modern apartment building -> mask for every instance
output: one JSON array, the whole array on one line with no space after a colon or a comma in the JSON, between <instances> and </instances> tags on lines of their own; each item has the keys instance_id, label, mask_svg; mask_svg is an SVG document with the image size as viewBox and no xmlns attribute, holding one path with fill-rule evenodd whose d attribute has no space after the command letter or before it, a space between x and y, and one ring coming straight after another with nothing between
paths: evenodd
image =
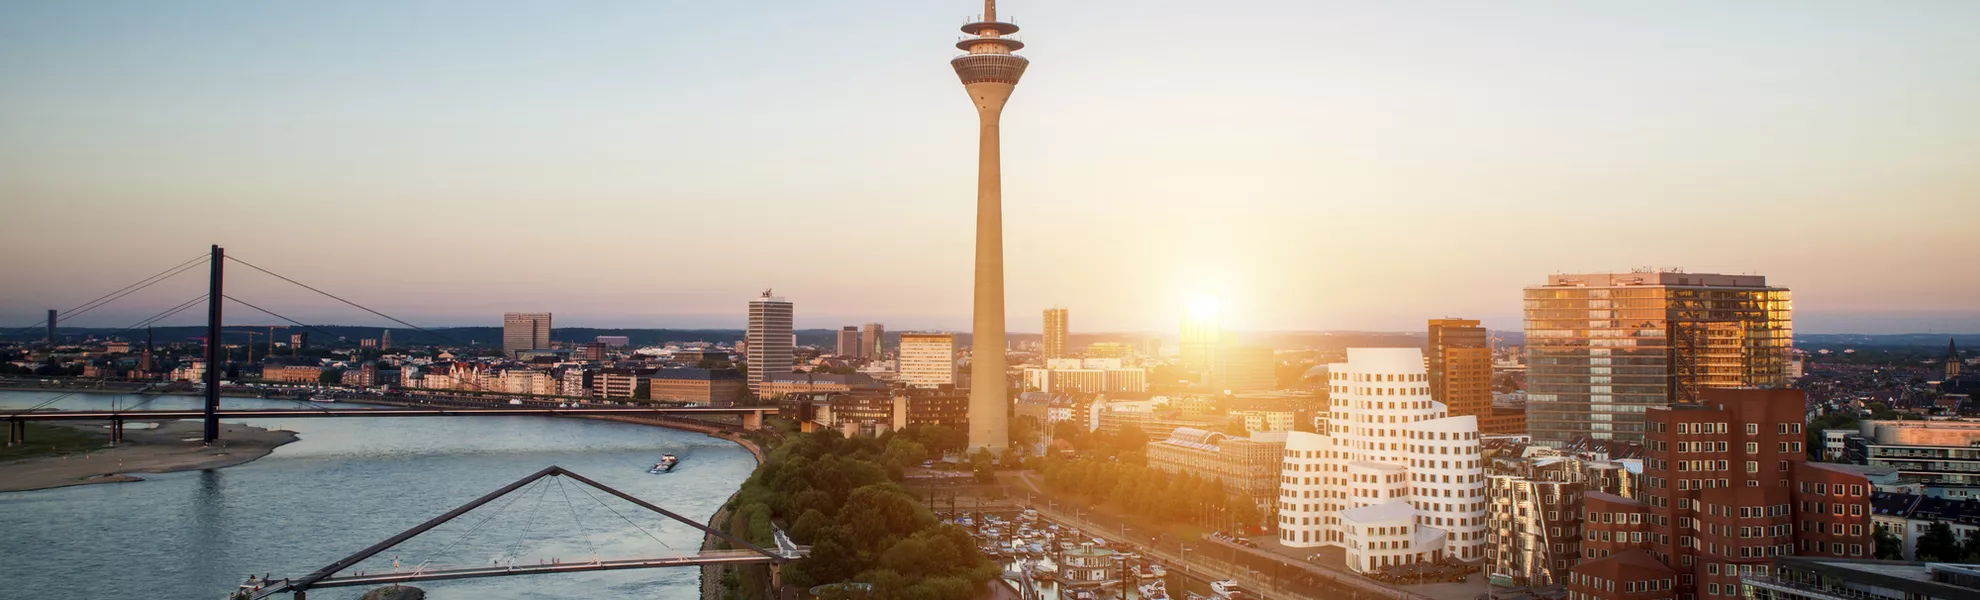
<instances>
[{"instance_id":1,"label":"modern apartment building","mask_svg":"<svg viewBox=\"0 0 1980 600\"><path fill-rule=\"evenodd\" d=\"M750 301L748 307L748 322L745 336L748 386L752 393L761 394L762 382L777 374L787 373L792 370L794 348L793 325L794 311L792 303L780 297L773 296L771 290L765 290L759 297Z\"/></svg>"},{"instance_id":2,"label":"modern apartment building","mask_svg":"<svg viewBox=\"0 0 1980 600\"><path fill-rule=\"evenodd\" d=\"M1546 284L1524 290L1527 355L1527 430L1538 443L1554 445L1582 436L1636 442L1644 439L1646 409L1678 403L1696 403L1705 387L1777 387L1784 384L1792 341L1790 292L1785 288L1768 286L1764 276L1663 272L1550 275Z\"/></svg>"},{"instance_id":3,"label":"modern apartment building","mask_svg":"<svg viewBox=\"0 0 1980 600\"><path fill-rule=\"evenodd\" d=\"M1042 354L1045 359L1052 359L1068 357L1069 316L1068 309L1061 307L1045 308L1043 315L1043 327Z\"/></svg>"},{"instance_id":4,"label":"modern apartment building","mask_svg":"<svg viewBox=\"0 0 1980 600\"><path fill-rule=\"evenodd\" d=\"M506 356L513 357L520 351L551 348L552 313L505 313L503 331L503 351Z\"/></svg>"},{"instance_id":5,"label":"modern apartment building","mask_svg":"<svg viewBox=\"0 0 1980 600\"><path fill-rule=\"evenodd\" d=\"M952 386L956 384L956 348L954 335L945 333L904 333L900 335L899 350L899 381L911 386L922 387Z\"/></svg>"},{"instance_id":6,"label":"modern apartment building","mask_svg":"<svg viewBox=\"0 0 1980 600\"><path fill-rule=\"evenodd\" d=\"M1293 547L1344 546L1350 568L1358 572L1436 560L1440 555L1467 561L1485 557L1487 490L1476 416L1451 417L1443 404L1432 400L1422 351L1415 348L1349 348L1348 362L1329 365L1329 414L1326 431L1319 433L1291 432L1288 436L1279 509L1280 542Z\"/></svg>"},{"instance_id":7,"label":"modern apartment building","mask_svg":"<svg viewBox=\"0 0 1980 600\"><path fill-rule=\"evenodd\" d=\"M1740 597L1742 577L1767 576L1773 559L1788 555L1867 558L1875 554L1870 535L1870 483L1862 472L1850 466L1805 462L1803 423L1805 395L1796 389L1705 389L1697 403L1651 408L1647 411L1643 490L1636 500L1589 493L1583 537L1583 558L1569 578L1571 597L1590 599L1652 598L1699 599Z\"/></svg>"},{"instance_id":8,"label":"modern apartment building","mask_svg":"<svg viewBox=\"0 0 1980 600\"><path fill-rule=\"evenodd\" d=\"M1531 468L1520 474L1492 475L1488 476L1488 496L1491 501L1488 511L1487 567L1490 574L1506 576L1518 585L1533 586L1564 585L1570 568L1579 560L1582 540L1581 508L1586 485L1572 474L1573 461L1556 460L1532 463Z\"/></svg>"}]
</instances>

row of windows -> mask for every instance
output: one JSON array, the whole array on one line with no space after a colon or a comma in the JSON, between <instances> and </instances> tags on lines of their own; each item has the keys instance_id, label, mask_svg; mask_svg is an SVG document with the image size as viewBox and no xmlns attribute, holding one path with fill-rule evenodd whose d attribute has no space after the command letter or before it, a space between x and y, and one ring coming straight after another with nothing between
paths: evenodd
<instances>
[{"instance_id":1,"label":"row of windows","mask_svg":"<svg viewBox=\"0 0 1980 600\"><path fill-rule=\"evenodd\" d=\"M1428 382L1427 374L1418 373L1412 374L1374 374L1356 373L1350 378L1348 373L1343 372L1339 373L1332 373L1330 379L1337 381L1375 382Z\"/></svg>"},{"instance_id":2,"label":"row of windows","mask_svg":"<svg viewBox=\"0 0 1980 600\"><path fill-rule=\"evenodd\" d=\"M1676 429L1678 434L1723 434L1728 433L1727 422L1689 422L1678 423ZM1777 424L1776 430L1777 434L1801 434L1803 423L1795 422L1782 422ZM1744 428L1746 435L1758 435L1760 431L1760 425L1756 423L1745 423ZM1655 430L1660 433L1667 432L1666 424L1657 422Z\"/></svg>"},{"instance_id":3,"label":"row of windows","mask_svg":"<svg viewBox=\"0 0 1980 600\"><path fill-rule=\"evenodd\" d=\"M1669 577L1659 579L1622 581L1624 592L1632 592L1662 590L1669 590L1673 588L1673 582ZM1571 573L1571 582L1597 590L1615 592L1617 581L1583 573Z\"/></svg>"},{"instance_id":4,"label":"row of windows","mask_svg":"<svg viewBox=\"0 0 1980 600\"><path fill-rule=\"evenodd\" d=\"M1825 483L1804 481L1799 484L1801 492L1825 495L1831 494L1831 488L1834 495L1863 496L1867 486L1860 484L1836 484L1832 485Z\"/></svg>"}]
</instances>

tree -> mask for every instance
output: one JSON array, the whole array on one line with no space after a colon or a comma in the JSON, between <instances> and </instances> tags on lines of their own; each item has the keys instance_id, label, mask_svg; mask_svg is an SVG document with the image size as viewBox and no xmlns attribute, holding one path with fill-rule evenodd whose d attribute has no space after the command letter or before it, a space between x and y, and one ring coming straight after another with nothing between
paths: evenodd
<instances>
[{"instance_id":1,"label":"tree","mask_svg":"<svg viewBox=\"0 0 1980 600\"><path fill-rule=\"evenodd\" d=\"M1873 536L1876 558L1886 560L1902 560L1903 556L1902 545L1902 540L1882 527L1873 527L1874 531Z\"/></svg>"},{"instance_id":2,"label":"tree","mask_svg":"<svg viewBox=\"0 0 1980 600\"><path fill-rule=\"evenodd\" d=\"M1137 424L1129 424L1121 428L1115 440L1117 448L1122 452L1142 452L1150 441L1148 435Z\"/></svg>"},{"instance_id":3,"label":"tree","mask_svg":"<svg viewBox=\"0 0 1980 600\"><path fill-rule=\"evenodd\" d=\"M1248 437L1251 433L1242 419L1233 419L1227 422L1222 432L1226 435L1232 437Z\"/></svg>"},{"instance_id":4,"label":"tree","mask_svg":"<svg viewBox=\"0 0 1980 600\"><path fill-rule=\"evenodd\" d=\"M1014 447L1028 446L1036 440L1038 426L1035 418L1026 417L1017 419L1011 422L1011 426L1009 430L1009 446Z\"/></svg>"},{"instance_id":5,"label":"tree","mask_svg":"<svg viewBox=\"0 0 1980 600\"><path fill-rule=\"evenodd\" d=\"M322 384L339 384L342 380L342 370L326 369L319 373L318 382Z\"/></svg>"},{"instance_id":6,"label":"tree","mask_svg":"<svg viewBox=\"0 0 1980 600\"><path fill-rule=\"evenodd\" d=\"M972 467L974 472L975 480L980 483L989 483L995 481L994 466L994 458L987 448L980 448L972 458Z\"/></svg>"},{"instance_id":7,"label":"tree","mask_svg":"<svg viewBox=\"0 0 1980 600\"><path fill-rule=\"evenodd\" d=\"M1240 526L1240 531L1249 531L1251 527L1258 525L1264 518L1263 514L1251 499L1242 495L1238 495L1229 498L1226 503L1230 518Z\"/></svg>"},{"instance_id":8,"label":"tree","mask_svg":"<svg viewBox=\"0 0 1980 600\"><path fill-rule=\"evenodd\" d=\"M1942 521L1934 521L1918 539L1915 548L1916 560L1926 562L1937 562L1956 561L1961 558L1962 550L1949 525Z\"/></svg>"},{"instance_id":9,"label":"tree","mask_svg":"<svg viewBox=\"0 0 1980 600\"><path fill-rule=\"evenodd\" d=\"M807 509L795 522L790 529L789 534L793 541L802 544L812 543L821 533L832 526L831 519L816 509Z\"/></svg>"},{"instance_id":10,"label":"tree","mask_svg":"<svg viewBox=\"0 0 1980 600\"><path fill-rule=\"evenodd\" d=\"M881 462L886 467L903 469L916 466L928 459L928 452L922 444L905 436L895 436L888 440Z\"/></svg>"}]
</instances>

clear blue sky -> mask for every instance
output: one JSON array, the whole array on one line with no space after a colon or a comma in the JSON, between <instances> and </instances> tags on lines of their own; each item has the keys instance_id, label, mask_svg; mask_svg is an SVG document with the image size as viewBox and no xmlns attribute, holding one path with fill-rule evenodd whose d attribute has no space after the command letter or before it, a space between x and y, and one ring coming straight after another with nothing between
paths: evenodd
<instances>
[{"instance_id":1,"label":"clear blue sky","mask_svg":"<svg viewBox=\"0 0 1980 600\"><path fill-rule=\"evenodd\" d=\"M1466 315L1517 328L1520 290L1554 272L1681 266L1693 271L1756 272L1794 289L1801 331L1980 331L1980 277L1970 269L1980 196L1980 3L1963 1L1423 2L1005 0L1001 10L1022 25L1033 65L1004 116L1010 323L1034 332L1043 306L1071 307L1075 330L1172 330L1191 293L1221 293L1230 326L1245 329L1420 329L1423 318ZM427 324L497 324L502 310L551 310L561 325L740 326L745 301L766 286L797 302L802 327L886 320L896 329L968 326L975 119L948 64L959 24L981 4L956 1L647 2L12 2L0 4L0 222L0 325L32 323L46 307L66 308L221 243L237 255ZM238 295L316 322L370 323L363 315L245 279ZM201 293L190 276L79 319L78 325L119 325Z\"/></svg>"}]
</instances>

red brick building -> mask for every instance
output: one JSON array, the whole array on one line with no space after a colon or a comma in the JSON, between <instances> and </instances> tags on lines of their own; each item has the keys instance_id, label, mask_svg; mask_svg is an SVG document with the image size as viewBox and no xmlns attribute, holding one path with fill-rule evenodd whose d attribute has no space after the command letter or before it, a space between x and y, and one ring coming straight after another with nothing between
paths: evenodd
<instances>
[{"instance_id":1,"label":"red brick building","mask_svg":"<svg viewBox=\"0 0 1980 600\"><path fill-rule=\"evenodd\" d=\"M1774 557L1788 555L1868 558L1875 552L1868 533L1868 479L1847 469L1806 462L1803 426L1806 395L1797 389L1707 389L1698 403L1648 409L1642 502L1589 493L1583 542L1584 562L1574 567L1570 582L1571 600L1706 600L1740 596L1740 576L1765 575ZM1662 566L1669 582L1656 582L1659 571Z\"/></svg>"},{"instance_id":2,"label":"red brick building","mask_svg":"<svg viewBox=\"0 0 1980 600\"><path fill-rule=\"evenodd\" d=\"M1584 561L1603 558L1633 550L1648 550L1650 545L1647 539L1651 534L1648 522L1649 513L1647 505L1640 501L1602 492L1587 492L1584 496L1581 548Z\"/></svg>"}]
</instances>

